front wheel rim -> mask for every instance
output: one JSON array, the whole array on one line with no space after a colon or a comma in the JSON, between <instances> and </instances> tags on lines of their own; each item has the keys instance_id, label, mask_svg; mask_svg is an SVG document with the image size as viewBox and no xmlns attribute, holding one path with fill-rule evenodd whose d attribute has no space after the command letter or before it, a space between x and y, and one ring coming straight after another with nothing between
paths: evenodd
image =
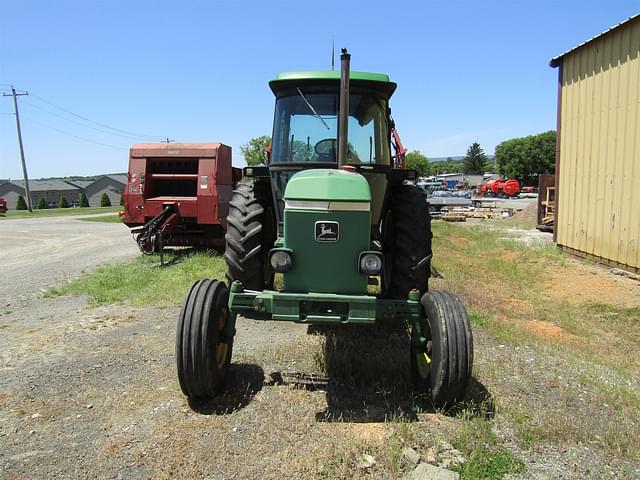
<instances>
[{"instance_id":1,"label":"front wheel rim","mask_svg":"<svg viewBox=\"0 0 640 480\"><path fill-rule=\"evenodd\" d=\"M430 369L431 359L426 352L415 352L415 358L417 369L419 374L422 379L426 379L429 377Z\"/></svg>"},{"instance_id":2,"label":"front wheel rim","mask_svg":"<svg viewBox=\"0 0 640 480\"><path fill-rule=\"evenodd\" d=\"M218 369L223 368L225 364L229 346L224 342L218 342L216 346L216 362ZM227 317L227 309L222 309L218 318L218 326L217 324L219 334L223 331L226 325Z\"/></svg>"}]
</instances>

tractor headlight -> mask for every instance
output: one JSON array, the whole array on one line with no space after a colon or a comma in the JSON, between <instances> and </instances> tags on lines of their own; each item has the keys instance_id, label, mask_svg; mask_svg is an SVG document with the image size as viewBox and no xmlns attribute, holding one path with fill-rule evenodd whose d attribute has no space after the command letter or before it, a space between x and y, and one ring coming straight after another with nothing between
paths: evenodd
<instances>
[{"instance_id":1,"label":"tractor headlight","mask_svg":"<svg viewBox=\"0 0 640 480\"><path fill-rule=\"evenodd\" d=\"M359 269L360 273L372 276L380 275L383 265L383 258L380 252L365 251L360 254L359 261Z\"/></svg>"},{"instance_id":2,"label":"tractor headlight","mask_svg":"<svg viewBox=\"0 0 640 480\"><path fill-rule=\"evenodd\" d=\"M280 273L284 273L290 270L292 266L292 256L290 251L284 250L275 250L275 249L271 251L270 262L271 266L275 272Z\"/></svg>"}]
</instances>

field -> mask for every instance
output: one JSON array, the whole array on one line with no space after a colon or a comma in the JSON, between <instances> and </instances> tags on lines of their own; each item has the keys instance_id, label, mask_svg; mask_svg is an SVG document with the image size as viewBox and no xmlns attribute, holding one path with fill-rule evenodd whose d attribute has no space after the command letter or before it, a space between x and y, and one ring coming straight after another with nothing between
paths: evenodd
<instances>
[{"instance_id":1,"label":"field","mask_svg":"<svg viewBox=\"0 0 640 480\"><path fill-rule=\"evenodd\" d=\"M523 217L468 227L434 222L434 267L442 278L431 279L432 288L452 290L464 299L473 321L476 354L473 380L465 404L450 412L434 411L425 395L413 391L408 372L408 339L402 330L375 331L362 328L321 329L309 332L302 326L240 319L234 350L231 385L226 394L205 408L188 406L176 385L172 354L177 307L191 282L202 277L223 277L223 260L217 253L179 253L169 257L169 267L160 268L156 257L140 257L130 262L101 267L86 276L48 290L42 302L52 306L86 301L79 321L83 334L67 326L73 352L75 339L84 338L97 349L92 360L77 351L71 364L86 365L82 378L90 387L72 402L113 407L114 396L100 392L91 362L102 365L101 376L120 395L127 395L128 402L107 420L97 409L87 413L107 431L97 439L100 455L94 460L81 461L81 467L103 471L102 454L132 465L129 471L134 477L182 475L249 478L400 478L415 467L415 452L423 463L437 464L458 471L462 478L637 478L640 474L640 421L639 348L640 288L635 280L613 275L606 269L562 255L543 234L516 227L530 224ZM44 403L65 410L60 403L70 392ZM217 445L215 462L208 460L210 446ZM95 334L110 335L104 348ZM63 468L52 457L44 464ZM249 460L243 454L249 450L255 453ZM80 434L79 445L90 440ZM40 382L49 376L41 371Z\"/></svg>"},{"instance_id":2,"label":"field","mask_svg":"<svg viewBox=\"0 0 640 480\"><path fill-rule=\"evenodd\" d=\"M12 210L7 212L4 216L0 215L0 220L35 218L55 217L66 216L91 215L122 211L122 206L112 206L110 207L97 207L75 208L55 208L39 210L35 208L32 213L26 210L22 211Z\"/></svg>"}]
</instances>

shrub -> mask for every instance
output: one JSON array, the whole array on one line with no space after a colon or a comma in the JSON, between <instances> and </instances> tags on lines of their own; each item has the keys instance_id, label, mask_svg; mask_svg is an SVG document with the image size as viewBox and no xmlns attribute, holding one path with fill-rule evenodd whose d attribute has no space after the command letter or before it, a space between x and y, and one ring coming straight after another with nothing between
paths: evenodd
<instances>
[{"instance_id":1,"label":"shrub","mask_svg":"<svg viewBox=\"0 0 640 480\"><path fill-rule=\"evenodd\" d=\"M19 196L17 200L16 206L16 210L27 210L27 205L25 200L23 196Z\"/></svg>"},{"instance_id":2,"label":"shrub","mask_svg":"<svg viewBox=\"0 0 640 480\"><path fill-rule=\"evenodd\" d=\"M47 203L45 199L45 198L41 197L38 201L36 209L47 209Z\"/></svg>"},{"instance_id":3,"label":"shrub","mask_svg":"<svg viewBox=\"0 0 640 480\"><path fill-rule=\"evenodd\" d=\"M69 208L69 205L65 197L64 196L60 198L58 207L61 208Z\"/></svg>"},{"instance_id":4,"label":"shrub","mask_svg":"<svg viewBox=\"0 0 640 480\"><path fill-rule=\"evenodd\" d=\"M88 207L90 206L86 194L83 192L82 191L80 198L80 207Z\"/></svg>"},{"instance_id":5,"label":"shrub","mask_svg":"<svg viewBox=\"0 0 640 480\"><path fill-rule=\"evenodd\" d=\"M100 202L100 206L103 207L109 207L111 206L111 202L109 197L106 192L104 192L101 197Z\"/></svg>"}]
</instances>

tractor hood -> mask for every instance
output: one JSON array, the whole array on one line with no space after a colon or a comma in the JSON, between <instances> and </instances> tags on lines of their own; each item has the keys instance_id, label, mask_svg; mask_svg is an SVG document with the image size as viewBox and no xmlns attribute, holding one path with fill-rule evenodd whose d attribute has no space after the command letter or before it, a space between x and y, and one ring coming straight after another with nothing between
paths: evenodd
<instances>
[{"instance_id":1,"label":"tractor hood","mask_svg":"<svg viewBox=\"0 0 640 480\"><path fill-rule=\"evenodd\" d=\"M284 196L285 201L296 200L301 200L338 202L371 202L371 195L369 185L366 179L361 174L335 169L312 169L296 173L288 182Z\"/></svg>"},{"instance_id":2,"label":"tractor hood","mask_svg":"<svg viewBox=\"0 0 640 480\"><path fill-rule=\"evenodd\" d=\"M371 195L367 180L359 174L336 169L313 169L296 173L289 181L285 190L284 229L283 247L289 251L293 258L293 267L283 275L285 291L349 294L366 294L368 277L358 272L359 255L370 248L370 205Z\"/></svg>"}]
</instances>

